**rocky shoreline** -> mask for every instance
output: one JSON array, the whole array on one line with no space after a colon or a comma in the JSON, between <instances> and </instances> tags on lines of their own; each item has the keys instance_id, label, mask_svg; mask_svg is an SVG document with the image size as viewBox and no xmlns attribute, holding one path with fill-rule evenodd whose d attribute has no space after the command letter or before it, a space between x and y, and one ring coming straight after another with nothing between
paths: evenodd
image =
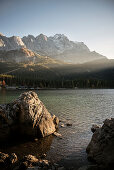
<instances>
[{"instance_id":1,"label":"rocky shoreline","mask_svg":"<svg viewBox=\"0 0 114 170\"><path fill-rule=\"evenodd\" d=\"M98 169L113 170L114 168L114 118L110 118L112 119L106 119L102 127L94 126L94 129L92 126L93 135L91 140L86 150L87 150L88 158L91 161L97 164Z\"/></svg>"},{"instance_id":2,"label":"rocky shoreline","mask_svg":"<svg viewBox=\"0 0 114 170\"><path fill-rule=\"evenodd\" d=\"M3 170L50 170L48 169L53 170L65 170L65 168L55 163L51 163L51 162L45 159L45 154L38 158L34 157L36 156L30 155L25 156L20 160L18 160L18 158L16 154L15 153L9 154L7 154L0 152L0 169Z\"/></svg>"},{"instance_id":3,"label":"rocky shoreline","mask_svg":"<svg viewBox=\"0 0 114 170\"><path fill-rule=\"evenodd\" d=\"M17 99L11 103L5 104L0 105L0 144L7 140L7 143L10 137L12 137L14 141L17 136L28 138L36 140L48 136L52 134L58 138L62 138L62 135L57 132L58 126L62 128L68 126L72 126L71 122L62 123L55 115L51 115L48 111L44 105L40 100L35 92L30 91L21 94L18 99ZM114 170L114 118L111 119L106 119L102 127L95 125L92 126L91 130L93 133L92 139L86 149L89 161L92 162L91 165L81 167L77 170ZM8 154L6 153L0 152L0 169L7 170L25 170L23 169L34 170L44 169L55 170L61 170L68 169L58 164L53 163L46 159L46 154L42 154L41 156L37 157L31 154L29 154L20 159L16 154L17 153L12 153Z\"/></svg>"}]
</instances>

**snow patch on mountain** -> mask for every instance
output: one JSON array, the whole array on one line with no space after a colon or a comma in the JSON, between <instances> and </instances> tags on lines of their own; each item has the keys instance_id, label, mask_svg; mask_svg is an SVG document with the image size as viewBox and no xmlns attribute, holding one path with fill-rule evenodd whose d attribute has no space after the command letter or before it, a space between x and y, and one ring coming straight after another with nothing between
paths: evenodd
<instances>
[{"instance_id":1,"label":"snow patch on mountain","mask_svg":"<svg viewBox=\"0 0 114 170\"><path fill-rule=\"evenodd\" d=\"M32 35L24 36L21 40L21 38L17 36L7 37L1 34L0 35L0 50L6 50L4 51L14 50L22 48L26 48L41 55L45 56L49 56L54 59L61 60L59 61L67 62L75 64L79 63L83 63L96 60L103 58L107 58L95 52L91 52L87 46L82 42L77 42L71 41L63 34L56 34L53 36L49 36L49 37L43 34L41 34L35 37Z\"/></svg>"}]
</instances>

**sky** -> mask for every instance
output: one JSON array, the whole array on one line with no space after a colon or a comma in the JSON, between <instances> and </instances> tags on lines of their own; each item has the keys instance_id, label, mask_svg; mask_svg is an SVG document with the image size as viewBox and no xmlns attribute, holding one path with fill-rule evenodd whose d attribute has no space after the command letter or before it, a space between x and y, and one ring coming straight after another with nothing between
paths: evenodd
<instances>
[{"instance_id":1,"label":"sky","mask_svg":"<svg viewBox=\"0 0 114 170\"><path fill-rule=\"evenodd\" d=\"M0 0L0 32L5 35L9 37L14 35L22 37L29 34L36 36L42 33L48 36L52 36L57 33L64 34L71 40L75 41L84 42L88 46L91 51L95 51L109 58L114 58L114 0Z\"/></svg>"}]
</instances>

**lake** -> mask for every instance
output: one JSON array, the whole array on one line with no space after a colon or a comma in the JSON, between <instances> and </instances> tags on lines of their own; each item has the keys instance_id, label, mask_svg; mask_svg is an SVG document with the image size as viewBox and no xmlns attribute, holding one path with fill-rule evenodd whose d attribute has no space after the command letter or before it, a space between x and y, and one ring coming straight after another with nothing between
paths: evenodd
<instances>
[{"instance_id":1,"label":"lake","mask_svg":"<svg viewBox=\"0 0 114 170\"><path fill-rule=\"evenodd\" d=\"M91 129L92 124L96 124L101 125L106 118L114 117L114 89L101 89L97 90L95 89L89 90L78 89L74 90L39 90L35 91L39 97L45 105L49 112L58 116L60 120L65 121L70 121L73 125L69 127L60 127L58 132L62 134L62 139L56 137L50 136L43 139L38 140L37 142L33 141L28 141L19 143L10 146L6 143L5 146L1 146L1 150L9 153L14 152L20 157L24 155L31 154L38 156L44 153L48 154L46 158L52 161L57 162L64 165L68 167L75 167L77 168L83 165L88 164L86 152L86 148L92 136ZM7 103L12 101L20 95L24 91L15 90L9 91L5 90L0 90L0 103Z\"/></svg>"}]
</instances>

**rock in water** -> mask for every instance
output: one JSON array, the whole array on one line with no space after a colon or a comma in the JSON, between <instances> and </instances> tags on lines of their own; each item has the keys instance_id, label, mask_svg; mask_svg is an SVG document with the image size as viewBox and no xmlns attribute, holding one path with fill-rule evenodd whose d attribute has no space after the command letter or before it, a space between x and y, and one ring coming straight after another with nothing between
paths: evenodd
<instances>
[{"instance_id":1,"label":"rock in water","mask_svg":"<svg viewBox=\"0 0 114 170\"><path fill-rule=\"evenodd\" d=\"M3 136L4 139L8 134L13 132L14 134L18 132L21 134L26 135L32 136L43 137L47 136L55 132L56 131L57 123L59 123L59 121L54 121L56 120L56 116L55 115L53 120L53 118L44 105L40 100L35 92L30 91L21 94L18 99L17 98L14 102L7 104L0 105L0 136ZM6 134L6 130L7 128L7 132Z\"/></svg>"},{"instance_id":2,"label":"rock in water","mask_svg":"<svg viewBox=\"0 0 114 170\"><path fill-rule=\"evenodd\" d=\"M110 119L106 119L104 122L103 126L100 128L96 128L95 132L94 132L91 140L87 148L88 158L91 160L95 161L101 168L105 169L110 170L114 169L114 118Z\"/></svg>"},{"instance_id":3,"label":"rock in water","mask_svg":"<svg viewBox=\"0 0 114 170\"><path fill-rule=\"evenodd\" d=\"M91 130L93 133L99 128L101 127L97 126L99 125L93 124Z\"/></svg>"}]
</instances>

